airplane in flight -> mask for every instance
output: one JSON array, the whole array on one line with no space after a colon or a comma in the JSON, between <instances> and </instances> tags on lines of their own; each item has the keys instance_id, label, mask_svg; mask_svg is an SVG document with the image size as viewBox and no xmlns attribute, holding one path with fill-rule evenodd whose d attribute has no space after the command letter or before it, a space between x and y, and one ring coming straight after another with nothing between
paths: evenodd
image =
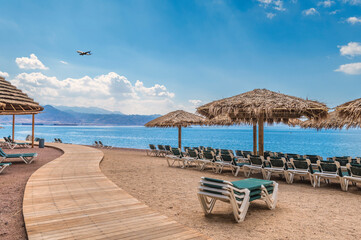
<instances>
[{"instance_id":1,"label":"airplane in flight","mask_svg":"<svg viewBox=\"0 0 361 240\"><path fill-rule=\"evenodd\" d=\"M92 55L91 52L92 51L85 51L87 52L79 51L78 49L77 53L80 53L78 54L82 56L87 55Z\"/></svg>"}]
</instances>

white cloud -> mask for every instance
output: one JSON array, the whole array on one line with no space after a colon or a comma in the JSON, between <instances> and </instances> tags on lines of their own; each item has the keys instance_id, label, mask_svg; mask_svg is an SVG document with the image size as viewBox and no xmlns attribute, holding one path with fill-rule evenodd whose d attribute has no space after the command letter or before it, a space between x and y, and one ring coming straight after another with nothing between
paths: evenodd
<instances>
[{"instance_id":1,"label":"white cloud","mask_svg":"<svg viewBox=\"0 0 361 240\"><path fill-rule=\"evenodd\" d=\"M354 63L346 64L342 65L337 69L334 71L341 72L342 72L346 74L352 75L356 75L361 74L361 62L357 62L359 63Z\"/></svg>"},{"instance_id":2,"label":"white cloud","mask_svg":"<svg viewBox=\"0 0 361 240\"><path fill-rule=\"evenodd\" d=\"M281 0L256 0L261 4L259 5L265 8L271 7L272 8L279 11L283 11L287 10L283 7L283 1Z\"/></svg>"},{"instance_id":3,"label":"white cloud","mask_svg":"<svg viewBox=\"0 0 361 240\"><path fill-rule=\"evenodd\" d=\"M344 56L349 56L353 57L359 55L361 55L361 44L357 42L349 42L347 45L339 46L340 50L340 54Z\"/></svg>"},{"instance_id":4,"label":"white cloud","mask_svg":"<svg viewBox=\"0 0 361 240\"><path fill-rule=\"evenodd\" d=\"M64 61L61 60L60 63L64 64L68 64L68 62Z\"/></svg>"},{"instance_id":5,"label":"white cloud","mask_svg":"<svg viewBox=\"0 0 361 240\"><path fill-rule=\"evenodd\" d=\"M318 4L316 5L326 7L331 7L335 2L331 0L327 0L323 1L318 2Z\"/></svg>"},{"instance_id":6,"label":"white cloud","mask_svg":"<svg viewBox=\"0 0 361 240\"><path fill-rule=\"evenodd\" d=\"M361 18L355 17L349 17L346 21L349 23L354 25L355 24L361 23Z\"/></svg>"},{"instance_id":7,"label":"white cloud","mask_svg":"<svg viewBox=\"0 0 361 240\"><path fill-rule=\"evenodd\" d=\"M55 77L49 77L37 71L32 73L22 73L16 76L11 82L18 87L23 90L42 104L46 104L70 106L88 107L93 106L103 108L114 111L120 111L129 114L153 114L158 113L163 114L173 110L186 107L176 105L172 99L176 94L168 91L164 85L156 84L150 87L146 87L143 82L137 80L134 85L125 77L112 72L92 78L87 76L80 78L68 78L61 81Z\"/></svg>"},{"instance_id":8,"label":"white cloud","mask_svg":"<svg viewBox=\"0 0 361 240\"><path fill-rule=\"evenodd\" d=\"M48 67L44 67L46 66L39 60L35 54L31 54L30 57L31 58L26 57L16 58L16 60L15 61L20 69L39 69L44 70L48 69Z\"/></svg>"},{"instance_id":9,"label":"white cloud","mask_svg":"<svg viewBox=\"0 0 361 240\"><path fill-rule=\"evenodd\" d=\"M337 9L338 10L336 10L329 12L330 15L334 15L338 13L339 12L341 11Z\"/></svg>"},{"instance_id":10,"label":"white cloud","mask_svg":"<svg viewBox=\"0 0 361 240\"><path fill-rule=\"evenodd\" d=\"M271 19L277 15L273 13L267 13L266 16L267 18Z\"/></svg>"},{"instance_id":11,"label":"white cloud","mask_svg":"<svg viewBox=\"0 0 361 240\"><path fill-rule=\"evenodd\" d=\"M343 0L344 3L349 3L351 5L361 5L361 0Z\"/></svg>"},{"instance_id":12,"label":"white cloud","mask_svg":"<svg viewBox=\"0 0 361 240\"><path fill-rule=\"evenodd\" d=\"M303 14L307 16L311 15L315 15L319 13L318 12L315 8L309 8L311 9L307 9L302 12Z\"/></svg>"},{"instance_id":13,"label":"white cloud","mask_svg":"<svg viewBox=\"0 0 361 240\"><path fill-rule=\"evenodd\" d=\"M4 72L0 71L0 76L6 78L10 77L8 76L10 75L6 72Z\"/></svg>"},{"instance_id":14,"label":"white cloud","mask_svg":"<svg viewBox=\"0 0 361 240\"><path fill-rule=\"evenodd\" d=\"M200 105L202 102L202 100L194 99L192 100L188 100L188 102L192 104L195 108L199 106L200 106Z\"/></svg>"}]
</instances>

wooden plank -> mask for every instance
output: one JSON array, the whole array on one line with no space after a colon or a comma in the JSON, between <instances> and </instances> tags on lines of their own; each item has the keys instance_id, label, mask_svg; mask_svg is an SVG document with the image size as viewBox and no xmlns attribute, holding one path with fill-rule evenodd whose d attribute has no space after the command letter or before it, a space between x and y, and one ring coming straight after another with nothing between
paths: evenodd
<instances>
[{"instance_id":1,"label":"wooden plank","mask_svg":"<svg viewBox=\"0 0 361 240\"><path fill-rule=\"evenodd\" d=\"M46 239L165 239L207 239L207 237L172 220L156 212L127 193L104 176L100 170L99 165L103 157L103 153L97 149L78 145L48 143L47 145L61 149L65 153L60 157L38 169L29 179L24 193L23 208L24 219L29 240Z\"/></svg>"}]
</instances>

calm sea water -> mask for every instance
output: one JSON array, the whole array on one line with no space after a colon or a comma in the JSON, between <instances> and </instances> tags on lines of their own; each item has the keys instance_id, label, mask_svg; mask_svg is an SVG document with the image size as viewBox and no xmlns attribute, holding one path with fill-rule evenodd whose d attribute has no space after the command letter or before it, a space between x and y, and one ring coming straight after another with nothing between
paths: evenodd
<instances>
[{"instance_id":1,"label":"calm sea water","mask_svg":"<svg viewBox=\"0 0 361 240\"><path fill-rule=\"evenodd\" d=\"M312 129L307 130L278 125L265 127L265 134L264 141L266 150L290 153L309 154L317 154L324 157L348 155L353 156L361 156L361 129L316 131ZM84 126L39 126L36 126L36 137L44 138L47 141L53 141L54 137L60 138L65 142L91 145L96 140L102 140L103 144L119 147L147 149L149 143L158 144L168 144L173 146L177 146L177 129L171 128L164 129L158 128L132 127ZM235 127L195 127L182 129L182 140L183 146L209 146L217 148L252 150L252 128L245 126ZM16 125L15 138L23 140L29 134L31 134L31 126ZM10 135L12 130L11 126L3 126L4 128L0 130L0 137Z\"/></svg>"}]
</instances>

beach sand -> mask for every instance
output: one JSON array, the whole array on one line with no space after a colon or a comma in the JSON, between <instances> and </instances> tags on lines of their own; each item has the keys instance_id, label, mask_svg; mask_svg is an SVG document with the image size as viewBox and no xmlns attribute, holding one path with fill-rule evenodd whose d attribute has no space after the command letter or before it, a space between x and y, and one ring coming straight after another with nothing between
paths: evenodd
<instances>
[{"instance_id":1,"label":"beach sand","mask_svg":"<svg viewBox=\"0 0 361 240\"><path fill-rule=\"evenodd\" d=\"M193 169L183 169L172 167L168 167L165 158L147 157L145 151L125 149L112 149L104 150L105 156L101 164L101 169L106 176L120 187L155 210L186 226L193 228L214 239L360 239L361 233L361 188L351 186L348 193L341 191L339 184L322 184L320 188L313 188L308 181L295 180L294 184L290 185L280 178L272 178L279 183L279 196L276 210L269 210L263 201L252 201L244 222L235 223L229 204L217 201L213 214L205 218L197 197L197 188L199 180L203 176L223 179L231 181L243 179L243 172L236 178L229 172L215 174L208 170L203 172ZM261 177L259 174L251 177Z\"/></svg>"},{"instance_id":2,"label":"beach sand","mask_svg":"<svg viewBox=\"0 0 361 240\"><path fill-rule=\"evenodd\" d=\"M14 240L27 239L27 238L22 211L22 205L24 192L27 181L31 174L43 165L56 158L62 155L62 151L52 148L41 148L36 147L33 149L29 148L23 149L3 149L7 154L18 153L35 152L39 154L31 164L25 164L21 159L15 159L11 166L7 167L0 175L0 240Z\"/></svg>"}]
</instances>

